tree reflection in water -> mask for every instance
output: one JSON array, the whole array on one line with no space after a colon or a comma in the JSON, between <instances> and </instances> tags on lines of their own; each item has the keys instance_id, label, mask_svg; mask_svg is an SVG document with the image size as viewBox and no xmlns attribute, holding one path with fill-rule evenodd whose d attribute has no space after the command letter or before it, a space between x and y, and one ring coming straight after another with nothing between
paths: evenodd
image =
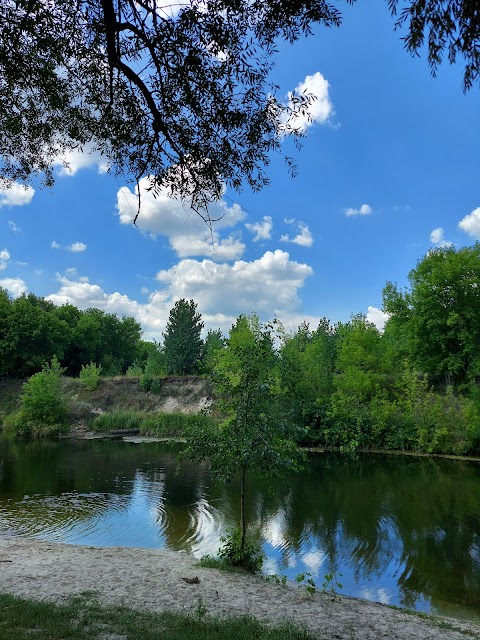
<instances>
[{"instance_id":1,"label":"tree reflection in water","mask_svg":"<svg viewBox=\"0 0 480 640\"><path fill-rule=\"evenodd\" d=\"M312 454L304 471L278 480L273 488L253 477L249 479L247 511L252 533L262 542L268 557L264 570L294 576L308 570L320 587L325 573L342 574L343 592L413 608L450 613L477 613L480 608L480 465L474 462L410 456ZM178 465L176 446L157 443L138 444L91 441L32 442L0 441L0 534L16 534L84 544L165 547L201 555L217 551L221 535L238 521L238 487L210 481L208 467L185 461Z\"/></svg>"}]
</instances>

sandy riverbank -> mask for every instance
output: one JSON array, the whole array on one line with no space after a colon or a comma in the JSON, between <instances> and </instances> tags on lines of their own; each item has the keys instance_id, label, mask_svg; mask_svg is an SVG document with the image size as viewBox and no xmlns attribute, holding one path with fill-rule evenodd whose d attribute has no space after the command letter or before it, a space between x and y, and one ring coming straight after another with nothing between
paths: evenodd
<instances>
[{"instance_id":1,"label":"sandy riverbank","mask_svg":"<svg viewBox=\"0 0 480 640\"><path fill-rule=\"evenodd\" d=\"M265 621L290 618L307 626L321 638L339 638L347 640L415 640L480 638L480 625L470 624L448 619L449 627L378 604L348 598L332 601L331 596L320 592L309 597L295 588L269 584L259 577L239 575L198 567L196 559L189 555L170 551L126 548L98 548L50 543L16 538L0 537L0 591L35 599L61 601L70 595L89 590L97 592L101 603L125 605L139 610L160 611L173 608L193 612L201 602L211 616L251 614ZM199 577L197 584L188 584L183 578Z\"/></svg>"}]
</instances>

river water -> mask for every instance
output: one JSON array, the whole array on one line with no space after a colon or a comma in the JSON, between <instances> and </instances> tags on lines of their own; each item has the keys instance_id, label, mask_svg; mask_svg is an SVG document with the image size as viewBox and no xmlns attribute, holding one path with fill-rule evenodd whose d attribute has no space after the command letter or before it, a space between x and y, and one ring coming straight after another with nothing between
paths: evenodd
<instances>
[{"instance_id":1,"label":"river water","mask_svg":"<svg viewBox=\"0 0 480 640\"><path fill-rule=\"evenodd\" d=\"M425 611L468 617L480 615L480 462L434 458L371 454L311 454L303 472L286 476L270 485L252 476L247 480L247 510L251 534L264 546L264 573L283 575L292 580L300 573L308 572L318 587L322 587L327 573L344 586L336 590L344 594ZM132 443L97 440L88 441L30 442L0 440L0 535L16 535L60 542L98 546L129 546L168 549L192 553L198 557L218 550L221 535L239 520L239 486L237 482L226 485L211 479L207 465L178 461L179 445L163 443Z\"/></svg>"}]
</instances>

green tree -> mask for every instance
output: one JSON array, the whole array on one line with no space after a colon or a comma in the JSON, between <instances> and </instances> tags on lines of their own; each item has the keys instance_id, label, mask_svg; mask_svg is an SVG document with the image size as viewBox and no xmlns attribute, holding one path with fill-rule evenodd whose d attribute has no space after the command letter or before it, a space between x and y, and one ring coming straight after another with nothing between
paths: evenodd
<instances>
[{"instance_id":1,"label":"green tree","mask_svg":"<svg viewBox=\"0 0 480 640\"><path fill-rule=\"evenodd\" d=\"M199 373L203 351L203 342L200 335L204 325L201 319L201 315L197 312L197 304L192 300L181 299L175 303L174 307L171 309L164 334L164 348L167 372L176 375L185 375Z\"/></svg>"},{"instance_id":2,"label":"green tree","mask_svg":"<svg viewBox=\"0 0 480 640\"><path fill-rule=\"evenodd\" d=\"M379 445L385 428L384 416L378 405L385 409L390 399L394 380L392 373L394 369L391 354L388 349L388 344L374 325L366 320L365 316L357 314L347 323L338 325L336 329L338 344L335 362L335 376L333 382L333 392L331 400L330 423L325 435L327 442L332 445L348 449L364 446Z\"/></svg>"},{"instance_id":3,"label":"green tree","mask_svg":"<svg viewBox=\"0 0 480 640\"><path fill-rule=\"evenodd\" d=\"M206 373L210 373L213 368L217 352L225 348L226 342L224 335L220 329L214 330L209 328L204 343L204 350L203 354L204 370Z\"/></svg>"},{"instance_id":4,"label":"green tree","mask_svg":"<svg viewBox=\"0 0 480 640\"><path fill-rule=\"evenodd\" d=\"M311 331L307 323L303 323L293 335L284 335L280 351L279 364L284 401L284 410L290 412L292 420L300 426L307 426L312 428L308 437L315 437L315 432L321 428L330 407L330 399L333 392L333 383L337 337L335 329L326 318L322 318L316 331Z\"/></svg>"},{"instance_id":5,"label":"green tree","mask_svg":"<svg viewBox=\"0 0 480 640\"><path fill-rule=\"evenodd\" d=\"M3 154L0 178L27 181L40 172L50 184L53 179L52 165L61 152L85 147L101 152L113 170L137 177L150 176L154 187L165 186L199 204L220 198L225 183L237 188L244 179L255 189L267 182L263 169L271 149L279 149L284 134L303 135L291 115L303 111L312 98L299 94L288 107L274 97L276 89L269 80L276 39L282 37L291 43L310 31L314 23L332 26L340 24L340 12L325 0L304 0L300 2L192 0L166 7L157 0L70 0L47 4L41 0L3 0L0 6L0 148Z\"/></svg>"},{"instance_id":6,"label":"green tree","mask_svg":"<svg viewBox=\"0 0 480 640\"><path fill-rule=\"evenodd\" d=\"M383 307L391 316L386 327L386 336L392 335L399 347L421 371L428 374L433 383L447 385L451 384L464 386L479 380L480 373L480 244L476 242L475 246L458 249L451 247L435 249L422 258L409 274L410 290L400 291L396 285L388 282L383 292Z\"/></svg>"},{"instance_id":7,"label":"green tree","mask_svg":"<svg viewBox=\"0 0 480 640\"><path fill-rule=\"evenodd\" d=\"M61 361L70 338L70 331L68 325L55 314L55 306L46 300L30 293L16 298L11 304L7 331L4 339L10 351L10 372L17 377L29 376L39 371L44 363L50 360L55 354Z\"/></svg>"},{"instance_id":8,"label":"green tree","mask_svg":"<svg viewBox=\"0 0 480 640\"><path fill-rule=\"evenodd\" d=\"M8 338L8 332L11 322L11 307L12 301L7 291L0 287L0 375L4 375L11 372L13 353L12 345Z\"/></svg>"},{"instance_id":9,"label":"green tree","mask_svg":"<svg viewBox=\"0 0 480 640\"><path fill-rule=\"evenodd\" d=\"M162 186L193 201L197 207L219 198L225 184L236 189L245 181L256 190L268 182L264 169L272 150L279 150L285 134L303 136L294 114L305 112L312 98L307 95L296 95L287 106L275 96L277 89L269 79L279 38L292 43L311 32L316 24L331 27L341 24L341 13L327 0L300 0L292 3L279 0L190 0L167 7L155 0L65 0L53 3L36 0L3 0L0 4L0 180L28 182L40 173L48 185L53 182L53 166L61 153L78 148L101 153L112 170L139 178L149 175L154 189ZM410 21L406 47L416 54L427 39L430 65L435 69L446 49L451 62L458 54L466 60L465 87L469 87L479 77L479 14L475 3L470 0L387 0L393 14L401 4L400 25Z\"/></svg>"},{"instance_id":10,"label":"green tree","mask_svg":"<svg viewBox=\"0 0 480 640\"><path fill-rule=\"evenodd\" d=\"M256 317L240 316L230 332L225 349L218 351L213 372L214 389L218 399L217 407L226 417L220 426L213 425L209 428L192 430L186 452L191 457L209 461L214 475L227 482L236 473L241 473L239 557L243 557L246 544L246 474L251 472L268 477L278 474L283 470L297 468L299 451L289 427L282 419L277 406L279 387L275 371L276 358L271 331L261 326Z\"/></svg>"}]
</instances>

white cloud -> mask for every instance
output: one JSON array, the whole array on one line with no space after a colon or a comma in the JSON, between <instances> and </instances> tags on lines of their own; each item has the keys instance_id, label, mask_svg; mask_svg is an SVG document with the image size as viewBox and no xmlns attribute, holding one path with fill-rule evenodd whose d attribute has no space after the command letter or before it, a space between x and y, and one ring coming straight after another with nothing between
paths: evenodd
<instances>
[{"instance_id":1,"label":"white cloud","mask_svg":"<svg viewBox=\"0 0 480 640\"><path fill-rule=\"evenodd\" d=\"M9 220L8 222L9 228L13 233L21 233L22 230L16 225L14 221Z\"/></svg>"},{"instance_id":2,"label":"white cloud","mask_svg":"<svg viewBox=\"0 0 480 640\"><path fill-rule=\"evenodd\" d=\"M263 216L262 222L252 223L246 223L245 226L249 231L255 234L253 241L256 242L262 240L266 240L271 238L271 234L273 226L272 217L270 216Z\"/></svg>"},{"instance_id":3,"label":"white cloud","mask_svg":"<svg viewBox=\"0 0 480 640\"><path fill-rule=\"evenodd\" d=\"M239 314L255 311L263 318L270 319L276 314L287 325L291 315L296 317L299 301L298 293L306 278L313 273L311 267L291 260L288 253L278 250L274 252L267 252L260 258L251 262L237 261L232 265L220 264L208 259L201 260L185 259L170 269L161 271L156 275L161 287L150 294L146 303L142 304L118 292L108 294L100 286L85 282L70 280L64 276L57 275L60 286L59 291L47 297L56 304L65 304L67 301L82 309L97 307L109 312L134 316L141 323L148 338L161 338L170 311L175 301L181 298L193 299L197 302L206 327L219 327L227 332Z\"/></svg>"},{"instance_id":4,"label":"white cloud","mask_svg":"<svg viewBox=\"0 0 480 640\"><path fill-rule=\"evenodd\" d=\"M286 117L286 125L290 128L304 132L316 122L322 124L328 123L334 114L334 108L329 95L329 83L319 71L312 75L306 76L305 80L296 87L293 93L289 92L287 98L287 106L294 109L294 95L298 96L310 94L315 98L308 106L305 113L294 116Z\"/></svg>"},{"instance_id":5,"label":"white cloud","mask_svg":"<svg viewBox=\"0 0 480 640\"><path fill-rule=\"evenodd\" d=\"M480 207L477 208L467 215L458 223L458 227L470 236L477 240L480 240Z\"/></svg>"},{"instance_id":6,"label":"white cloud","mask_svg":"<svg viewBox=\"0 0 480 640\"><path fill-rule=\"evenodd\" d=\"M298 231L297 235L291 237L287 234L282 235L280 239L281 242L293 243L299 245L299 246L310 247L313 245L313 237L308 225L300 221L297 222L295 219L284 219L285 223L296 226Z\"/></svg>"},{"instance_id":7,"label":"white cloud","mask_svg":"<svg viewBox=\"0 0 480 640\"><path fill-rule=\"evenodd\" d=\"M0 287L6 289L14 298L18 297L24 293L26 293L28 289L25 282L19 278L5 278L0 280Z\"/></svg>"},{"instance_id":8,"label":"white cloud","mask_svg":"<svg viewBox=\"0 0 480 640\"><path fill-rule=\"evenodd\" d=\"M51 243L50 247L53 249L60 249L61 247L59 243L54 240Z\"/></svg>"},{"instance_id":9,"label":"white cloud","mask_svg":"<svg viewBox=\"0 0 480 640\"><path fill-rule=\"evenodd\" d=\"M157 280L167 285L173 298L187 297L195 299L204 314L219 316L228 316L233 322L239 314L255 311L261 315L271 317L278 314L293 311L299 303L298 291L303 285L306 277L314 273L310 266L292 261L287 252L277 250L273 252L268 251L260 258L251 262L237 261L232 265L224 264L217 264L210 260L197 261L191 260L183 260L172 269L160 271L157 275Z\"/></svg>"},{"instance_id":10,"label":"white cloud","mask_svg":"<svg viewBox=\"0 0 480 640\"><path fill-rule=\"evenodd\" d=\"M108 164L105 158L97 151L91 151L87 146L83 151L78 149L69 151L61 156L58 156L54 162L54 166L58 168L58 172L60 176L74 176L79 170L96 166L98 170L98 173L103 174L108 171Z\"/></svg>"},{"instance_id":11,"label":"white cloud","mask_svg":"<svg viewBox=\"0 0 480 640\"><path fill-rule=\"evenodd\" d=\"M83 252L87 249L87 245L81 242L76 242L66 247L65 246L66 250L74 253L78 253Z\"/></svg>"},{"instance_id":12,"label":"white cloud","mask_svg":"<svg viewBox=\"0 0 480 640\"><path fill-rule=\"evenodd\" d=\"M141 230L156 235L162 235L167 237L172 248L180 258L195 256L205 256L215 260L236 260L244 254L245 246L237 235L231 234L226 237L220 237L219 230L233 227L243 220L244 214L239 204L228 205L223 198L209 207L209 215L213 221L212 232L195 212L179 200L168 196L167 190L162 190L155 197L152 191L147 190L150 184L149 178L142 178L140 182L141 204L140 214L137 219L137 225ZM134 193L126 185L117 191L117 207L121 224L132 224L138 209L138 191L136 186Z\"/></svg>"},{"instance_id":13,"label":"white cloud","mask_svg":"<svg viewBox=\"0 0 480 640\"><path fill-rule=\"evenodd\" d=\"M17 182L14 182L9 188L0 188L0 208L5 206L8 207L25 205L30 203L36 191L30 186L26 187Z\"/></svg>"},{"instance_id":14,"label":"white cloud","mask_svg":"<svg viewBox=\"0 0 480 640\"><path fill-rule=\"evenodd\" d=\"M65 269L65 275L70 278L75 277L77 273L77 269L73 267L72 267Z\"/></svg>"},{"instance_id":15,"label":"white cloud","mask_svg":"<svg viewBox=\"0 0 480 640\"><path fill-rule=\"evenodd\" d=\"M344 210L344 212L347 217L359 215L369 215L373 213L373 210L371 206L367 204L362 204L360 208L357 209L353 208L348 208Z\"/></svg>"},{"instance_id":16,"label":"white cloud","mask_svg":"<svg viewBox=\"0 0 480 640\"><path fill-rule=\"evenodd\" d=\"M4 249L0 251L0 271L2 271L6 269L8 261L10 260L10 254L8 250Z\"/></svg>"},{"instance_id":17,"label":"white cloud","mask_svg":"<svg viewBox=\"0 0 480 640\"><path fill-rule=\"evenodd\" d=\"M430 241L435 244L439 247L447 247L452 246L453 243L444 239L444 230L441 226L433 230L430 234Z\"/></svg>"},{"instance_id":18,"label":"white cloud","mask_svg":"<svg viewBox=\"0 0 480 640\"><path fill-rule=\"evenodd\" d=\"M367 321L375 325L379 331L383 332L386 323L390 317L390 315L377 308L373 306L368 306L368 310L366 316Z\"/></svg>"}]
</instances>

